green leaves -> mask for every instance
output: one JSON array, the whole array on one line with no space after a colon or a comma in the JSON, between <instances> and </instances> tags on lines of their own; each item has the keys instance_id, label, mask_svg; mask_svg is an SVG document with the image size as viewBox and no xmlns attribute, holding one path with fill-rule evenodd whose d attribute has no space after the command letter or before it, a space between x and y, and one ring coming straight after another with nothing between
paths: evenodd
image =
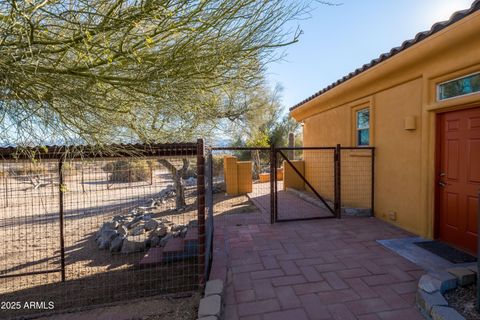
<instances>
[{"instance_id":1,"label":"green leaves","mask_svg":"<svg viewBox=\"0 0 480 320\"><path fill-rule=\"evenodd\" d=\"M184 140L207 134L225 120L234 121L243 117L249 117L250 108L241 96L256 88L263 77L265 65L278 56L275 47L287 45L296 39L296 34L285 34L283 27L285 23L302 15L307 7L304 2L281 0L260 1L242 0L165 1L81 0L16 2L15 11L12 2L0 0L0 91L2 95L0 111L0 138L3 143L24 144L104 143L109 142Z\"/></svg>"}]
</instances>

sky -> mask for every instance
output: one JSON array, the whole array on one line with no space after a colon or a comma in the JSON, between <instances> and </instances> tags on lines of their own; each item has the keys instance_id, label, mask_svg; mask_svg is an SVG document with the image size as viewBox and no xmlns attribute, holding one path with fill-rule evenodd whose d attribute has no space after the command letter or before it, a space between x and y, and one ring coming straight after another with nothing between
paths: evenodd
<instances>
[{"instance_id":1,"label":"sky","mask_svg":"<svg viewBox=\"0 0 480 320\"><path fill-rule=\"evenodd\" d=\"M456 11L469 8L473 0L330 0L341 5L336 6L328 6L316 3L308 19L295 22L288 27L292 28L298 25L303 32L299 42L288 47L282 51L285 56L281 60L271 63L267 71L267 77L272 87L279 83L283 88L282 103L287 109L366 63L395 47L400 45L405 40L413 38L418 32L429 30L434 23L448 19Z\"/></svg>"}]
</instances>

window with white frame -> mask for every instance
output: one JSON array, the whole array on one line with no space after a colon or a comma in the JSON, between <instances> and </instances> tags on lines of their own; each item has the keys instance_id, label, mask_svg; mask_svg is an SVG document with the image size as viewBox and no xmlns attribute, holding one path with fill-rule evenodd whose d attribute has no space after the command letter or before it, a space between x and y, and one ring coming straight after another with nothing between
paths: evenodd
<instances>
[{"instance_id":1,"label":"window with white frame","mask_svg":"<svg viewBox=\"0 0 480 320\"><path fill-rule=\"evenodd\" d=\"M369 146L370 144L370 108L367 108L356 111L356 142L357 146Z\"/></svg>"},{"instance_id":2,"label":"window with white frame","mask_svg":"<svg viewBox=\"0 0 480 320\"><path fill-rule=\"evenodd\" d=\"M445 82L441 83L437 86L437 98L439 101L448 99L467 95L475 93L480 92L480 72L472 74L466 76Z\"/></svg>"}]
</instances>

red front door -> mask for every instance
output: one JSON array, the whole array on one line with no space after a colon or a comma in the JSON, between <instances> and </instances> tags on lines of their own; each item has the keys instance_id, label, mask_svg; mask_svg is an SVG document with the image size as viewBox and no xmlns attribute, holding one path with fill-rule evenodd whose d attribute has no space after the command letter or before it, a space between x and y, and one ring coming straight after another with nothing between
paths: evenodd
<instances>
[{"instance_id":1,"label":"red front door","mask_svg":"<svg viewBox=\"0 0 480 320\"><path fill-rule=\"evenodd\" d=\"M439 141L438 148L439 164L437 172L438 216L438 235L440 239L453 245L476 254L477 244L477 218L478 196L480 185L480 108L450 112L439 115Z\"/></svg>"}]
</instances>

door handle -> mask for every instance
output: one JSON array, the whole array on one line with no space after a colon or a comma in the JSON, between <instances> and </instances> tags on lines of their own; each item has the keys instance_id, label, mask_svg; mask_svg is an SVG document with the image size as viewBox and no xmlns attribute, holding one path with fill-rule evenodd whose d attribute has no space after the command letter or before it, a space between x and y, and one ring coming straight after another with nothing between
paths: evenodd
<instances>
[{"instance_id":1,"label":"door handle","mask_svg":"<svg viewBox=\"0 0 480 320\"><path fill-rule=\"evenodd\" d=\"M439 186L441 186L442 188L446 187L447 184L445 182L441 181L438 182Z\"/></svg>"}]
</instances>

